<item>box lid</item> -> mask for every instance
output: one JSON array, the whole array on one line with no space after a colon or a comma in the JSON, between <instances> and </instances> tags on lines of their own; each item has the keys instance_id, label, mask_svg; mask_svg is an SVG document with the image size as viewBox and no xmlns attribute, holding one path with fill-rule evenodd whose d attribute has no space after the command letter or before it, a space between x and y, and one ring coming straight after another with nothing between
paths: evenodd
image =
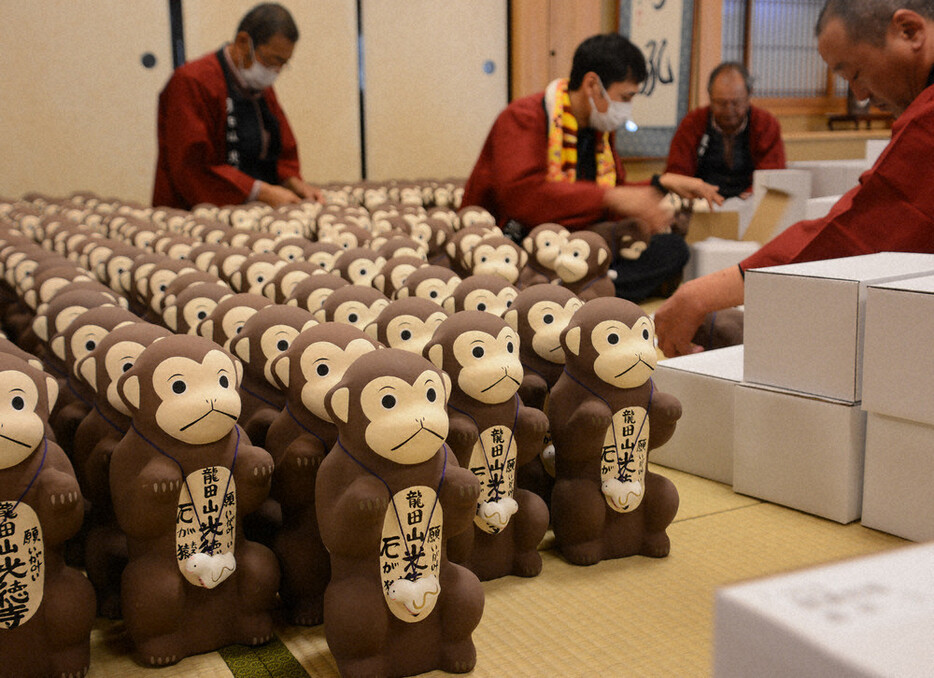
<instances>
[{"instance_id":1,"label":"box lid","mask_svg":"<svg viewBox=\"0 0 934 678\"><path fill-rule=\"evenodd\" d=\"M737 382L742 382L743 376L743 345L705 351L695 354L681 356L662 360L657 364L661 367L695 373L711 377Z\"/></svg>"},{"instance_id":2,"label":"box lid","mask_svg":"<svg viewBox=\"0 0 934 678\"><path fill-rule=\"evenodd\" d=\"M909 253L905 252L883 252L871 254L751 269L746 273L778 275L792 275L867 283L883 282L931 274L934 270L934 254Z\"/></svg>"},{"instance_id":3,"label":"box lid","mask_svg":"<svg viewBox=\"0 0 934 678\"><path fill-rule=\"evenodd\" d=\"M894 290L923 293L934 294L934 275L924 276L872 284L870 287Z\"/></svg>"}]
</instances>

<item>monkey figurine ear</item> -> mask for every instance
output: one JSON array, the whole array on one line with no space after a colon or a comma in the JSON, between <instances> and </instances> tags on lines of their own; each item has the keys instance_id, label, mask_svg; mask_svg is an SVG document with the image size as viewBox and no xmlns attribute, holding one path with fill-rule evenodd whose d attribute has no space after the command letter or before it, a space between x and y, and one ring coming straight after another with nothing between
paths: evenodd
<instances>
[{"instance_id":1,"label":"monkey figurine ear","mask_svg":"<svg viewBox=\"0 0 934 678\"><path fill-rule=\"evenodd\" d=\"M36 290L33 288L26 290L23 294L23 300L30 308L35 310L38 299Z\"/></svg>"},{"instance_id":2,"label":"monkey figurine ear","mask_svg":"<svg viewBox=\"0 0 934 678\"><path fill-rule=\"evenodd\" d=\"M275 285L272 280L264 285L261 291L262 295L271 300L275 301Z\"/></svg>"},{"instance_id":3,"label":"monkey figurine ear","mask_svg":"<svg viewBox=\"0 0 934 678\"><path fill-rule=\"evenodd\" d=\"M51 412L56 402L59 395L59 385L56 379L50 376L46 376L46 384L48 399L48 407L50 412Z\"/></svg>"},{"instance_id":4,"label":"monkey figurine ear","mask_svg":"<svg viewBox=\"0 0 934 678\"><path fill-rule=\"evenodd\" d=\"M372 281L372 285L381 292L386 293L385 287L386 277L382 274L377 274Z\"/></svg>"},{"instance_id":5,"label":"monkey figurine ear","mask_svg":"<svg viewBox=\"0 0 934 678\"><path fill-rule=\"evenodd\" d=\"M236 386L239 387L242 382L244 369L241 361L235 358L232 360L234 368L236 377Z\"/></svg>"},{"instance_id":6,"label":"monkey figurine ear","mask_svg":"<svg viewBox=\"0 0 934 678\"><path fill-rule=\"evenodd\" d=\"M473 249L465 251L462 258L465 265L467 269L471 269L473 265Z\"/></svg>"},{"instance_id":7,"label":"monkey figurine ear","mask_svg":"<svg viewBox=\"0 0 934 678\"><path fill-rule=\"evenodd\" d=\"M350 392L347 387L340 387L331 394L330 403L330 408L334 415L343 422L347 423L349 419L349 402Z\"/></svg>"},{"instance_id":8,"label":"monkey figurine ear","mask_svg":"<svg viewBox=\"0 0 934 678\"><path fill-rule=\"evenodd\" d=\"M580 355L581 327L572 327L565 333L565 342L568 348L576 357Z\"/></svg>"},{"instance_id":9,"label":"monkey figurine ear","mask_svg":"<svg viewBox=\"0 0 934 678\"><path fill-rule=\"evenodd\" d=\"M166 326L174 332L177 332L178 328L177 317L177 306L167 306L163 312L163 320Z\"/></svg>"},{"instance_id":10,"label":"monkey figurine ear","mask_svg":"<svg viewBox=\"0 0 934 678\"><path fill-rule=\"evenodd\" d=\"M443 371L441 373L442 380L444 384L445 390L445 404L447 404L452 392L452 381L449 374Z\"/></svg>"},{"instance_id":11,"label":"monkey figurine ear","mask_svg":"<svg viewBox=\"0 0 934 678\"><path fill-rule=\"evenodd\" d=\"M43 313L38 313L33 320L33 330L37 336L41 338L44 341L48 341L48 317Z\"/></svg>"},{"instance_id":12,"label":"monkey figurine ear","mask_svg":"<svg viewBox=\"0 0 934 678\"><path fill-rule=\"evenodd\" d=\"M240 271L235 271L230 274L230 281L232 288L238 291L243 291L241 285L241 275Z\"/></svg>"},{"instance_id":13,"label":"monkey figurine ear","mask_svg":"<svg viewBox=\"0 0 934 678\"><path fill-rule=\"evenodd\" d=\"M197 327L197 333L201 336L207 338L213 338L213 327L214 321L209 318L205 318Z\"/></svg>"},{"instance_id":14,"label":"monkey figurine ear","mask_svg":"<svg viewBox=\"0 0 934 678\"><path fill-rule=\"evenodd\" d=\"M434 344L429 347L427 358L440 370L443 370L443 346L440 344ZM448 373L444 373L446 377Z\"/></svg>"},{"instance_id":15,"label":"monkey figurine ear","mask_svg":"<svg viewBox=\"0 0 934 678\"><path fill-rule=\"evenodd\" d=\"M529 258L529 254L523 250L519 252L520 256L520 259L518 268L520 269L524 267L527 263Z\"/></svg>"},{"instance_id":16,"label":"monkey figurine ear","mask_svg":"<svg viewBox=\"0 0 934 678\"><path fill-rule=\"evenodd\" d=\"M75 368L76 370L84 380L95 392L97 391L96 376L96 360L90 353L79 361Z\"/></svg>"},{"instance_id":17,"label":"monkey figurine ear","mask_svg":"<svg viewBox=\"0 0 934 678\"><path fill-rule=\"evenodd\" d=\"M455 259L457 251L457 246L455 242L448 242L445 246L445 250L447 255L452 261Z\"/></svg>"},{"instance_id":18,"label":"monkey figurine ear","mask_svg":"<svg viewBox=\"0 0 934 678\"><path fill-rule=\"evenodd\" d=\"M304 331L319 324L317 320L311 319L309 319L302 327L300 331Z\"/></svg>"},{"instance_id":19,"label":"monkey figurine ear","mask_svg":"<svg viewBox=\"0 0 934 678\"><path fill-rule=\"evenodd\" d=\"M503 316L503 318L513 331L519 332L518 322L519 323L518 315L518 311L513 307L508 308Z\"/></svg>"},{"instance_id":20,"label":"monkey figurine ear","mask_svg":"<svg viewBox=\"0 0 934 678\"><path fill-rule=\"evenodd\" d=\"M319 323L324 323L327 321L326 312L323 307L320 307L314 311L313 314L314 319Z\"/></svg>"},{"instance_id":21,"label":"monkey figurine ear","mask_svg":"<svg viewBox=\"0 0 934 678\"><path fill-rule=\"evenodd\" d=\"M136 411L140 408L140 386L139 377L132 375L118 380L118 394L131 410Z\"/></svg>"},{"instance_id":22,"label":"monkey figurine ear","mask_svg":"<svg viewBox=\"0 0 934 678\"><path fill-rule=\"evenodd\" d=\"M531 236L527 236L522 240L522 245L527 254L531 255L533 251L534 247L534 241Z\"/></svg>"},{"instance_id":23,"label":"monkey figurine ear","mask_svg":"<svg viewBox=\"0 0 934 678\"><path fill-rule=\"evenodd\" d=\"M454 296L452 294L444 299L442 303L442 307L446 310L449 315L453 315L456 309Z\"/></svg>"},{"instance_id":24,"label":"monkey figurine ear","mask_svg":"<svg viewBox=\"0 0 934 678\"><path fill-rule=\"evenodd\" d=\"M600 247L598 255L598 264L601 265L606 261L608 254L605 248Z\"/></svg>"},{"instance_id":25,"label":"monkey figurine ear","mask_svg":"<svg viewBox=\"0 0 934 678\"><path fill-rule=\"evenodd\" d=\"M231 352L233 353L245 362L249 362L249 354L250 350L249 345L249 337L241 334L233 338L230 345Z\"/></svg>"},{"instance_id":26,"label":"monkey figurine ear","mask_svg":"<svg viewBox=\"0 0 934 678\"><path fill-rule=\"evenodd\" d=\"M289 385L290 360L288 356L281 354L272 360L270 368L274 378L282 390L288 389Z\"/></svg>"},{"instance_id":27,"label":"monkey figurine ear","mask_svg":"<svg viewBox=\"0 0 934 678\"><path fill-rule=\"evenodd\" d=\"M377 321L374 321L367 324L363 329L365 333L375 341L379 341L378 332L379 329Z\"/></svg>"},{"instance_id":28,"label":"monkey figurine ear","mask_svg":"<svg viewBox=\"0 0 934 678\"><path fill-rule=\"evenodd\" d=\"M65 360L65 337L61 335L55 335L50 342L50 347L55 355L61 360Z\"/></svg>"},{"instance_id":29,"label":"monkey figurine ear","mask_svg":"<svg viewBox=\"0 0 934 678\"><path fill-rule=\"evenodd\" d=\"M445 237L445 234L443 230L439 229L435 237L436 241L436 245L440 246L444 241Z\"/></svg>"}]
</instances>

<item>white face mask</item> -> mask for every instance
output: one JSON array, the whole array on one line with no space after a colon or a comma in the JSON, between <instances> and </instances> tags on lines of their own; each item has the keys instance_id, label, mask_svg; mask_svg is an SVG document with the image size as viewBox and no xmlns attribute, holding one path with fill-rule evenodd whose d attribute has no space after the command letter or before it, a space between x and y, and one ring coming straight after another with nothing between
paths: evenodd
<instances>
[{"instance_id":1,"label":"white face mask","mask_svg":"<svg viewBox=\"0 0 934 678\"><path fill-rule=\"evenodd\" d=\"M248 69L240 68L241 75L248 86L252 89L259 91L267 88L273 85L279 73L279 72L268 67L260 63L256 57L251 38L250 43L250 48L252 64Z\"/></svg>"},{"instance_id":2,"label":"white face mask","mask_svg":"<svg viewBox=\"0 0 934 678\"><path fill-rule=\"evenodd\" d=\"M601 82L601 89L604 97L609 103L608 109L604 112L600 112L595 105L593 98L589 97L591 109L590 118L590 126L599 131L604 132L611 132L616 130L632 118L632 102L623 102L611 100Z\"/></svg>"}]
</instances>

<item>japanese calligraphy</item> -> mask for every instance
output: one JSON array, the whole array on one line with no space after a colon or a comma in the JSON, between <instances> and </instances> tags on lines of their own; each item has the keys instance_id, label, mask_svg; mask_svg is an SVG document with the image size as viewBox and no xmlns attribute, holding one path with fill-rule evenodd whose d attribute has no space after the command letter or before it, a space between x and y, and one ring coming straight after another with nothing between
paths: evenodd
<instances>
[{"instance_id":1,"label":"japanese calligraphy","mask_svg":"<svg viewBox=\"0 0 934 678\"><path fill-rule=\"evenodd\" d=\"M495 503L507 498L512 498L515 490L516 470L516 456L517 450L512 431L504 426L492 426L481 433L471 454L469 468L479 480L481 489L477 501L478 511L474 519L476 525L485 532L493 534L501 531L502 527L491 523L479 514L479 507L486 503Z\"/></svg>"},{"instance_id":2,"label":"japanese calligraphy","mask_svg":"<svg viewBox=\"0 0 934 678\"><path fill-rule=\"evenodd\" d=\"M189 582L200 586L198 575L186 569L185 564L191 556L200 553L215 555L226 553L233 550L235 545L236 503L236 486L228 468L221 467L209 467L191 473L181 488L176 515L176 557L180 570Z\"/></svg>"},{"instance_id":3,"label":"japanese calligraphy","mask_svg":"<svg viewBox=\"0 0 934 678\"><path fill-rule=\"evenodd\" d=\"M602 484L613 479L623 483L637 483L639 487L644 486L644 479L647 466L649 427L649 422L646 410L640 407L623 408L614 414L611 425L607 430L602 450L600 470ZM619 509L607 498L608 504L616 510Z\"/></svg>"},{"instance_id":4,"label":"japanese calligraphy","mask_svg":"<svg viewBox=\"0 0 934 678\"><path fill-rule=\"evenodd\" d=\"M415 614L401 602L390 597L390 591L399 589L399 580L415 583L432 576L440 580L440 565L443 515L434 490L425 486L413 486L400 491L392 499L385 516L379 549L379 563L383 595L390 610L394 616L407 622L416 622L428 616L434 608L434 599L429 597L426 605Z\"/></svg>"},{"instance_id":5,"label":"japanese calligraphy","mask_svg":"<svg viewBox=\"0 0 934 678\"><path fill-rule=\"evenodd\" d=\"M18 627L29 620L38 609L43 599L45 566L44 547L41 528L38 517L31 507L24 503L0 502L0 630Z\"/></svg>"}]
</instances>

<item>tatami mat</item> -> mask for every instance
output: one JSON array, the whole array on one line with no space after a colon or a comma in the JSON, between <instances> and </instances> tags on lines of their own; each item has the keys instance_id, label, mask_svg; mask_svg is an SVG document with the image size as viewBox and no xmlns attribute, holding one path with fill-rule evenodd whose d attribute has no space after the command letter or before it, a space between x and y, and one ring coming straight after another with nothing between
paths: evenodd
<instances>
[{"instance_id":1,"label":"tatami mat","mask_svg":"<svg viewBox=\"0 0 934 678\"><path fill-rule=\"evenodd\" d=\"M545 548L543 574L529 581L512 577L485 583L486 603L483 618L474 635L479 658L472 677L619 676L709 676L712 656L714 594L717 588L735 582L904 545L906 541L853 524L845 526L734 493L728 486L657 466L656 470L674 481L682 498L679 513L669 532L672 544L671 556L659 560L637 557L607 561L585 568L569 565L552 549ZM91 676L235 676L218 652L186 659L173 667L146 670L130 660L121 624L101 621L93 636ZM311 677L339 675L324 639L323 628L281 627L277 636L298 662L282 655L279 666L261 674L281 678L303 675L298 665ZM261 664L276 653L275 647L250 657L250 650L239 648L224 655L242 655L242 662L230 661L238 676L255 678ZM542 547L553 543L550 532ZM434 671L430 676L448 675Z\"/></svg>"}]
</instances>

